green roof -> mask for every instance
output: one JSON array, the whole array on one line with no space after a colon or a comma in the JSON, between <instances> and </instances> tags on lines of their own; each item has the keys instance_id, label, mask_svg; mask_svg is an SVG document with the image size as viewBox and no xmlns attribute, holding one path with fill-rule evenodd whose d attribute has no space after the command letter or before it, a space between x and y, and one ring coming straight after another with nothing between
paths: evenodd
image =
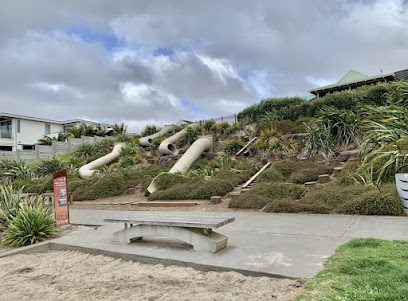
<instances>
[{"instance_id":1,"label":"green roof","mask_svg":"<svg viewBox=\"0 0 408 301\"><path fill-rule=\"evenodd\" d=\"M377 75L369 76L354 70L349 70L340 80L333 84L327 85L317 88L310 90L311 93L316 92L318 91L330 89L338 87L345 86L361 82L384 78L392 76L395 76L394 73L381 74Z\"/></svg>"}]
</instances>

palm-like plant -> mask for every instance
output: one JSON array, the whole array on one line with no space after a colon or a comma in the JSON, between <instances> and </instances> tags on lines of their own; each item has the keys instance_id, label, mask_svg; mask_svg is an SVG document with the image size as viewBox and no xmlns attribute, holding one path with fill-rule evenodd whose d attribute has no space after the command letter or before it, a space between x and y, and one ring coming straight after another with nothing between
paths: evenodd
<instances>
[{"instance_id":1,"label":"palm-like plant","mask_svg":"<svg viewBox=\"0 0 408 301\"><path fill-rule=\"evenodd\" d=\"M22 202L16 215L10 221L7 228L4 239L5 244L17 247L33 244L44 240L47 238L55 236L59 232L55 225L55 220L52 213L52 209L45 204L44 200L38 197L34 200L30 200L29 202Z\"/></svg>"},{"instance_id":2,"label":"palm-like plant","mask_svg":"<svg viewBox=\"0 0 408 301\"><path fill-rule=\"evenodd\" d=\"M154 125L146 125L144 129L141 134L142 137L148 136L153 134L159 131L160 129L160 128Z\"/></svg>"},{"instance_id":3,"label":"palm-like plant","mask_svg":"<svg viewBox=\"0 0 408 301\"><path fill-rule=\"evenodd\" d=\"M0 189L0 230L6 229L10 221L17 215L22 197L22 189L16 190L11 186L2 186L1 184Z\"/></svg>"},{"instance_id":4,"label":"palm-like plant","mask_svg":"<svg viewBox=\"0 0 408 301\"><path fill-rule=\"evenodd\" d=\"M51 137L47 136L43 136L42 138L38 139L38 143L41 145L51 145L53 140Z\"/></svg>"},{"instance_id":5,"label":"palm-like plant","mask_svg":"<svg viewBox=\"0 0 408 301\"><path fill-rule=\"evenodd\" d=\"M127 131L127 125L126 125L123 123L119 124L114 124L112 128L114 135L118 135L125 134Z\"/></svg>"},{"instance_id":6,"label":"palm-like plant","mask_svg":"<svg viewBox=\"0 0 408 301\"><path fill-rule=\"evenodd\" d=\"M306 131L308 134L305 150L308 157L313 157L319 154L328 159L334 155L336 151L341 151L357 145L359 144L362 137L362 131L360 130L359 119L358 115L351 111L328 108L321 111L319 116L320 117L306 125Z\"/></svg>"},{"instance_id":7,"label":"palm-like plant","mask_svg":"<svg viewBox=\"0 0 408 301\"><path fill-rule=\"evenodd\" d=\"M376 185L378 185L390 176L407 166L408 162L408 110L407 106L408 100L408 82L394 83L388 94L388 105L380 107L370 106L364 107L362 113L363 121L362 126L366 136L362 144L362 162L358 172L362 176L369 174L373 177ZM366 170L371 170L370 174Z\"/></svg>"}]
</instances>

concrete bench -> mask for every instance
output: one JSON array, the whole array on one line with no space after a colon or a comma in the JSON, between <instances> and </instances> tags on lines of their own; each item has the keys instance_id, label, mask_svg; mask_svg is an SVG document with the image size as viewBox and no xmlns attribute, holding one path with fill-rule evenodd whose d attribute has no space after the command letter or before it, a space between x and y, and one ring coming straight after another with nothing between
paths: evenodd
<instances>
[{"instance_id":1,"label":"concrete bench","mask_svg":"<svg viewBox=\"0 0 408 301\"><path fill-rule=\"evenodd\" d=\"M113 233L113 241L130 243L141 239L146 236L156 236L172 238L183 241L193 246L195 250L207 251L215 253L226 247L228 241L227 237L213 231L215 229L234 221L235 217L201 216L167 215L136 215L129 218L112 218L104 219L104 222L117 223L124 223L124 229Z\"/></svg>"}]
</instances>

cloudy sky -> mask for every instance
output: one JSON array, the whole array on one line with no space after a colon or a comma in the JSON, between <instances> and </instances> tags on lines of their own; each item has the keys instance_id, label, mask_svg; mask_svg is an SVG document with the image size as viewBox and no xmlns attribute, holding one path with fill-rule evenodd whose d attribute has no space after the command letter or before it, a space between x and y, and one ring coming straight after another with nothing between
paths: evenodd
<instances>
[{"instance_id":1,"label":"cloudy sky","mask_svg":"<svg viewBox=\"0 0 408 301\"><path fill-rule=\"evenodd\" d=\"M236 113L246 106L267 97L292 96L307 96L309 89L335 81L352 68L367 74L396 71L408 67L408 3L402 0L330 0L263 0L226 0L153 0L59 0L1 0L0 15L0 111L58 119L82 118L107 122L126 122L131 130L137 131L148 123L162 124L176 121L180 118L194 120Z\"/></svg>"}]
</instances>

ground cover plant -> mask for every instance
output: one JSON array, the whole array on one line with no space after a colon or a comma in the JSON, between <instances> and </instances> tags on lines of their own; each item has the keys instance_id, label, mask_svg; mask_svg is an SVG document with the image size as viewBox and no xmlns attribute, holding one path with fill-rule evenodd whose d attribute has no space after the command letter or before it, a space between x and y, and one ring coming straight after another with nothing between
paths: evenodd
<instances>
[{"instance_id":1,"label":"ground cover plant","mask_svg":"<svg viewBox=\"0 0 408 301\"><path fill-rule=\"evenodd\" d=\"M231 158L227 156L219 159L210 161L206 160L200 160L196 162L186 176L180 175L161 175L158 184L158 191L149 196L149 200L205 199L208 199L216 195L224 195L233 190L235 186L247 180L256 170L256 166L240 161Z\"/></svg>"},{"instance_id":2,"label":"ground cover plant","mask_svg":"<svg viewBox=\"0 0 408 301\"><path fill-rule=\"evenodd\" d=\"M314 300L318 301L329 300L359 301L378 300L402 301L407 300L408 292L408 242L404 241L387 241L369 238L365 239L355 239L338 248L333 256L329 258L325 265L325 269L305 285L305 290L294 300L299 301Z\"/></svg>"}]
</instances>

